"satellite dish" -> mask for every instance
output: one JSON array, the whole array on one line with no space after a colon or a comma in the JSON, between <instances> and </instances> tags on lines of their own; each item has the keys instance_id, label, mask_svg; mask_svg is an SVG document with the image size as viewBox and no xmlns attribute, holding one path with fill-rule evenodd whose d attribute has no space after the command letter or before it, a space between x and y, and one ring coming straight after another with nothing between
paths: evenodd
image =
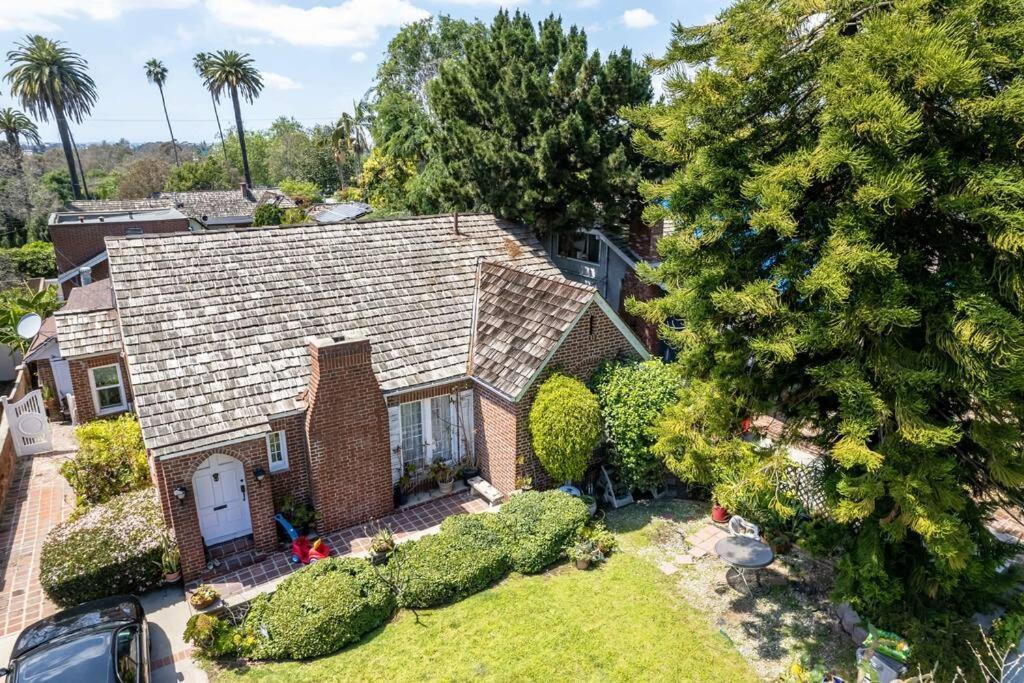
<instances>
[{"instance_id":1,"label":"satellite dish","mask_svg":"<svg viewBox=\"0 0 1024 683\"><path fill-rule=\"evenodd\" d=\"M21 318L18 323L16 329L18 336L26 340L30 340L34 338L41 328L42 320L38 314L34 313L28 313Z\"/></svg>"}]
</instances>

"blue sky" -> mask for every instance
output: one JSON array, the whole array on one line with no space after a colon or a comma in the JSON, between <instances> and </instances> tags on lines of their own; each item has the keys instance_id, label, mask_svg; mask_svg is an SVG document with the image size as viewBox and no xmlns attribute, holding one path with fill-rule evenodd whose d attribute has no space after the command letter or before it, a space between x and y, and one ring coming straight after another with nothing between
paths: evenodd
<instances>
[{"instance_id":1,"label":"blue sky","mask_svg":"<svg viewBox=\"0 0 1024 683\"><path fill-rule=\"evenodd\" d=\"M704 23L725 4L723 0L692 0L686 3L649 0L549 0L526 0L516 3L497 0L0 0L0 52L5 52L31 31L64 41L87 59L100 97L91 117L73 131L79 142L125 139L135 142L168 139L157 90L145 80L142 64L152 56L163 61L170 71L165 91L176 137L183 140L212 142L217 134L209 97L191 66L195 52L230 48L250 53L265 76L266 88L254 106L242 105L247 128L262 128L279 115L290 115L308 125L333 121L371 86L375 68L388 41L404 23L442 12L464 18L490 19L500 6L522 7L536 20L550 13L561 15L565 23L585 26L591 46L604 53L627 46L638 56L664 51L672 22ZM39 126L44 141L58 140L53 123ZM4 83L0 83L0 107L14 104ZM222 106L222 121L229 126L230 108Z\"/></svg>"}]
</instances>

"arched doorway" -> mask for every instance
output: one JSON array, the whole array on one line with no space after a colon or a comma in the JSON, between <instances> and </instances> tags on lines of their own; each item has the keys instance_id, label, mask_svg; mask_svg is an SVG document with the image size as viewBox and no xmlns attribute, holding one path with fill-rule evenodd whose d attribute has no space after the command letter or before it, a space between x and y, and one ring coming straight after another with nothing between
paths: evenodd
<instances>
[{"instance_id":1,"label":"arched doorway","mask_svg":"<svg viewBox=\"0 0 1024 683\"><path fill-rule=\"evenodd\" d=\"M204 542L208 546L226 541L252 533L251 517L243 463L234 458L223 454L215 454L206 459L196 470L192 479L200 528Z\"/></svg>"}]
</instances>

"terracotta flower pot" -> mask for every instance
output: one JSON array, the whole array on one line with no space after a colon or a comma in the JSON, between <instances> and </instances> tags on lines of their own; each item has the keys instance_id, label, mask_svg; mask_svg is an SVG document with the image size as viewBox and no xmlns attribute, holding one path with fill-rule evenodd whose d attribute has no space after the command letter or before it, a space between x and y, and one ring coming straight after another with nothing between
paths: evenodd
<instances>
[{"instance_id":1,"label":"terracotta flower pot","mask_svg":"<svg viewBox=\"0 0 1024 683\"><path fill-rule=\"evenodd\" d=\"M714 522L721 523L727 522L732 517L728 510L717 503L713 503L711 515Z\"/></svg>"},{"instance_id":2,"label":"terracotta flower pot","mask_svg":"<svg viewBox=\"0 0 1024 683\"><path fill-rule=\"evenodd\" d=\"M164 576L164 581L169 584L174 583L180 580L181 576L181 570L179 569L178 571L171 573L166 573Z\"/></svg>"}]
</instances>

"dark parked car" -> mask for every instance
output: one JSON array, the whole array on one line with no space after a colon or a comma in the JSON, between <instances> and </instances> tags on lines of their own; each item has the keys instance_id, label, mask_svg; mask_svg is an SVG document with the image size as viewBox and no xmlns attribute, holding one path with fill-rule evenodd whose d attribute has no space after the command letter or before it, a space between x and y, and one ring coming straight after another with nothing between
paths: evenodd
<instances>
[{"instance_id":1,"label":"dark parked car","mask_svg":"<svg viewBox=\"0 0 1024 683\"><path fill-rule=\"evenodd\" d=\"M8 676L8 683L39 683L43 682L70 683L150 683L149 634L143 608L137 599L131 596L115 596L85 603L38 621L21 632L14 646L9 667L0 671Z\"/></svg>"}]
</instances>

